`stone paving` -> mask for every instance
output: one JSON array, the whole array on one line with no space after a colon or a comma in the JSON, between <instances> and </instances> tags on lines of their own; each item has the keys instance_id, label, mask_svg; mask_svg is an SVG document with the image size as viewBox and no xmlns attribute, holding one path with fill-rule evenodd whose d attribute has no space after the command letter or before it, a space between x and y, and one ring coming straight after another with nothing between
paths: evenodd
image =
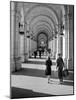
<instances>
[{"instance_id":1,"label":"stone paving","mask_svg":"<svg viewBox=\"0 0 76 100\"><path fill-rule=\"evenodd\" d=\"M73 92L74 87L72 86L74 86L73 77L73 72L71 72L68 78L64 79L64 80L63 84L59 84L59 82L56 69L54 64L52 67L52 74L50 83L48 85L47 78L45 75L45 65L35 64L29 64L23 63L22 66L22 70L21 70L17 72L12 73L11 78L11 86L12 98L20 98L24 97L24 98L28 97L26 98L31 97L42 97L51 96L66 95L71 95L69 94L73 95L74 90Z\"/></svg>"}]
</instances>

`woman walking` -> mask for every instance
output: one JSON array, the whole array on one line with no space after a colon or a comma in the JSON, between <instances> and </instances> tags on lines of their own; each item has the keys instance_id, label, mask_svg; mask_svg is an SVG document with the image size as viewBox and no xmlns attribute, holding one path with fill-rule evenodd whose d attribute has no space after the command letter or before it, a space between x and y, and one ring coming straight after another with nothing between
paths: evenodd
<instances>
[{"instance_id":1,"label":"woman walking","mask_svg":"<svg viewBox=\"0 0 76 100\"><path fill-rule=\"evenodd\" d=\"M50 83L51 70L52 61L51 60L49 56L48 59L46 61L46 67L45 74L47 75L48 79L48 83Z\"/></svg>"}]
</instances>

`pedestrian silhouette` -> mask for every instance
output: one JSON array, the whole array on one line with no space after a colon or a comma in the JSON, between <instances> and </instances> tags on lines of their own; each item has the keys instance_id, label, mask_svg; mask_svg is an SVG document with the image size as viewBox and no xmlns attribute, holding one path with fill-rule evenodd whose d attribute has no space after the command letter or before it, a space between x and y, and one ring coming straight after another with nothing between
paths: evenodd
<instances>
[{"instance_id":1,"label":"pedestrian silhouette","mask_svg":"<svg viewBox=\"0 0 76 100\"><path fill-rule=\"evenodd\" d=\"M46 59L46 64L45 75L47 75L48 79L48 84L50 82L51 72L51 68L52 62L49 56L47 60Z\"/></svg>"},{"instance_id":2,"label":"pedestrian silhouette","mask_svg":"<svg viewBox=\"0 0 76 100\"><path fill-rule=\"evenodd\" d=\"M56 67L58 70L58 77L61 85L63 82L63 72L64 62L62 58L60 53L59 52L58 57L56 63L57 63Z\"/></svg>"}]
</instances>

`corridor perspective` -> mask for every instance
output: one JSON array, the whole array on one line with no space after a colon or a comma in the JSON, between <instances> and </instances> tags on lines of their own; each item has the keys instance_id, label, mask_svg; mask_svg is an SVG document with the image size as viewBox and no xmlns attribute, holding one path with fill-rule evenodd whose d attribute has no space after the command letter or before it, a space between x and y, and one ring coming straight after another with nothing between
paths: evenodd
<instances>
[{"instance_id":1,"label":"corridor perspective","mask_svg":"<svg viewBox=\"0 0 76 100\"><path fill-rule=\"evenodd\" d=\"M54 96L69 95L73 95L74 93L74 5L55 4L45 3L35 3L21 2L11 1L10 4L10 19L11 23L10 47L10 66L11 86L11 98L21 98L40 97ZM56 67L56 61L59 53L60 53L63 59L64 63L66 69L68 69L69 75L66 77L64 77L63 82L62 84L59 84L58 73L58 71ZM52 69L51 76L51 81L48 85L48 80L46 74L45 76L45 71L46 67L45 63L48 57L49 56L52 61L51 71Z\"/></svg>"}]
</instances>

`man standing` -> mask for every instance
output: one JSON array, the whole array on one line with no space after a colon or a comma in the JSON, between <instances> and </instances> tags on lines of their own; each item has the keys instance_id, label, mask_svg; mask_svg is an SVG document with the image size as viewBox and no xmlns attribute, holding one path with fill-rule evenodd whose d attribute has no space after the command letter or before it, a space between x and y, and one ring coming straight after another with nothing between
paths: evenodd
<instances>
[{"instance_id":1,"label":"man standing","mask_svg":"<svg viewBox=\"0 0 76 100\"><path fill-rule=\"evenodd\" d=\"M60 53L59 52L58 57L56 63L57 63L57 67L55 68L58 68L58 77L60 81L60 84L64 83L63 82L63 72L64 62L62 58Z\"/></svg>"}]
</instances>

